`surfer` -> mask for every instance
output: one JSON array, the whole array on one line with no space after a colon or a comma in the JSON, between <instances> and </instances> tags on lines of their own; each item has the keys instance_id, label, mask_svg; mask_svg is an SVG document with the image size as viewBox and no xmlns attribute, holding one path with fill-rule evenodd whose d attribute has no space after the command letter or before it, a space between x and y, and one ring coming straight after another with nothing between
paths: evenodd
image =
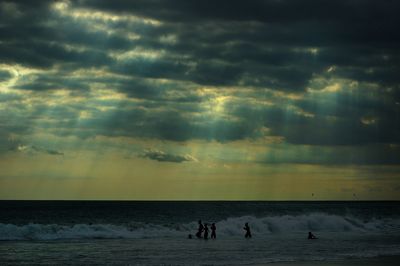
<instances>
[{"instance_id":1,"label":"surfer","mask_svg":"<svg viewBox=\"0 0 400 266\"><path fill-rule=\"evenodd\" d=\"M317 237L313 234L311 233L313 232L309 232L308 235L308 239L317 239Z\"/></svg>"},{"instance_id":2,"label":"surfer","mask_svg":"<svg viewBox=\"0 0 400 266\"><path fill-rule=\"evenodd\" d=\"M204 225L204 239L208 239L208 233L209 231L207 223Z\"/></svg>"},{"instance_id":3,"label":"surfer","mask_svg":"<svg viewBox=\"0 0 400 266\"><path fill-rule=\"evenodd\" d=\"M202 233L204 229L204 227L200 219L198 222L199 225L198 230L197 234L196 232L196 237L198 238L202 238Z\"/></svg>"},{"instance_id":4,"label":"surfer","mask_svg":"<svg viewBox=\"0 0 400 266\"><path fill-rule=\"evenodd\" d=\"M211 237L212 239L216 239L216 228L215 223L212 223L211 228Z\"/></svg>"},{"instance_id":5,"label":"surfer","mask_svg":"<svg viewBox=\"0 0 400 266\"><path fill-rule=\"evenodd\" d=\"M245 238L250 238L252 237L251 233L250 228L247 222L246 221L245 226L243 229L246 231Z\"/></svg>"}]
</instances>

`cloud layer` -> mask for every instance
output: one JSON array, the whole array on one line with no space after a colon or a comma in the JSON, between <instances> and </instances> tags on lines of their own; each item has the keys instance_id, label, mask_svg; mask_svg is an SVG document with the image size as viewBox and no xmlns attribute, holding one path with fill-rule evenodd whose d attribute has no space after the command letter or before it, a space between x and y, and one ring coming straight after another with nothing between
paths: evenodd
<instances>
[{"instance_id":1,"label":"cloud layer","mask_svg":"<svg viewBox=\"0 0 400 266\"><path fill-rule=\"evenodd\" d=\"M180 163L190 161L197 161L195 158L189 155L178 155L167 153L163 151L154 149L149 149L151 150L145 150L142 155L142 157L161 162L169 162Z\"/></svg>"},{"instance_id":2,"label":"cloud layer","mask_svg":"<svg viewBox=\"0 0 400 266\"><path fill-rule=\"evenodd\" d=\"M396 1L250 1L147 1L34 1L4 1L0 4L0 151L5 152L9 136L14 134L30 142L35 136L48 134L59 137L74 137L83 140L100 136L148 139L181 143L195 141L217 142L227 144L239 141L257 141L265 145L265 156L254 156L258 162L274 162L320 163L318 151L325 151L324 163L343 163L398 164L400 159L400 55L399 48L400 36L397 26L400 22L396 12L400 6ZM145 152L143 156L152 160L175 162L191 161L189 157L154 150ZM290 150L283 154L270 145L269 139L280 139ZM304 152L303 146L312 150L302 161L297 156ZM341 156L346 149L351 152L349 156ZM57 150L46 150L50 154L59 154Z\"/></svg>"}]
</instances>

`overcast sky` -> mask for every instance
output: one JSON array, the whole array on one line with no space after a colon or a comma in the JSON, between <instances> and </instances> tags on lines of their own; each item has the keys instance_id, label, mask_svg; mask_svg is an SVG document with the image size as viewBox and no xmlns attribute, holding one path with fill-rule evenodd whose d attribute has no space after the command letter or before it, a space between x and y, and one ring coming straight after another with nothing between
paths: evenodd
<instances>
[{"instance_id":1,"label":"overcast sky","mask_svg":"<svg viewBox=\"0 0 400 266\"><path fill-rule=\"evenodd\" d=\"M400 199L400 36L399 1L331 0L284 0L246 1L168 0L103 1L93 0L61 1L26 1L0 1L0 199L270 199L274 200L373 199Z\"/></svg>"}]
</instances>

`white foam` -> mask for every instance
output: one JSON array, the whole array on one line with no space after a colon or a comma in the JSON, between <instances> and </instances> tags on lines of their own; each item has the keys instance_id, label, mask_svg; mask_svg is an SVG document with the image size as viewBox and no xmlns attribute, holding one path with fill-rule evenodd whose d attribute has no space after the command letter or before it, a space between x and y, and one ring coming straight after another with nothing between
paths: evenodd
<instances>
[{"instance_id":1,"label":"white foam","mask_svg":"<svg viewBox=\"0 0 400 266\"><path fill-rule=\"evenodd\" d=\"M313 213L313 214L293 216L289 215L260 217L248 216L236 217L230 218L216 222L218 236L228 237L243 236L243 226L245 222L249 222L252 232L256 235L283 234L297 232L355 232L353 233L400 231L400 220L392 219L373 220L365 221L349 216L330 215L322 213ZM172 228L163 225L136 223L133 222L128 225L96 224L76 224L71 226L52 224L28 224L24 225L4 224L0 223L0 240L46 240L69 239L116 238L153 238L184 237L190 233L194 234L197 227L197 222L177 225Z\"/></svg>"},{"instance_id":2,"label":"white foam","mask_svg":"<svg viewBox=\"0 0 400 266\"><path fill-rule=\"evenodd\" d=\"M224 232L226 234L232 234L243 227L243 223L247 222L251 225L252 231L265 234L274 234L290 232L321 231L338 232L377 230L384 228L393 228L393 222L397 225L400 225L400 221L391 221L391 223L385 224L385 221L378 220L373 220L364 222L358 219L350 217L345 217L334 215L320 214L316 213L314 214L294 216L290 215L276 216L258 218L251 216L246 216L235 218L231 218L219 222L220 232Z\"/></svg>"}]
</instances>

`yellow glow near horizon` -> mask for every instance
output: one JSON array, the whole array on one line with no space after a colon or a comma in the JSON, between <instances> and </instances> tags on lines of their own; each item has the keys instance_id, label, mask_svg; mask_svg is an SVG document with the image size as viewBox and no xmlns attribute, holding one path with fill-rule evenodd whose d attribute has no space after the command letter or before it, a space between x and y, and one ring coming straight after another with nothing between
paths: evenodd
<instances>
[{"instance_id":1,"label":"yellow glow near horizon","mask_svg":"<svg viewBox=\"0 0 400 266\"><path fill-rule=\"evenodd\" d=\"M256 199L260 200L307 199L311 200L348 199L355 199L353 194L357 195L357 199L391 199L396 198L397 192L392 188L396 183L396 176L390 176L377 182L370 182L368 174L369 169L364 167L355 167L351 166L339 169L332 167L313 165L269 165L232 163L226 166L217 165L210 167L203 167L211 162L206 161L192 164L161 163L136 157L129 159L129 165L114 154L97 156L84 153L74 158L66 158L60 161L53 157L45 155L38 157L25 157L25 168L15 169L6 166L18 163L18 157L0 161L0 167L5 170L0 174L0 194L2 199L101 199ZM92 165L96 157L97 163Z\"/></svg>"}]
</instances>

